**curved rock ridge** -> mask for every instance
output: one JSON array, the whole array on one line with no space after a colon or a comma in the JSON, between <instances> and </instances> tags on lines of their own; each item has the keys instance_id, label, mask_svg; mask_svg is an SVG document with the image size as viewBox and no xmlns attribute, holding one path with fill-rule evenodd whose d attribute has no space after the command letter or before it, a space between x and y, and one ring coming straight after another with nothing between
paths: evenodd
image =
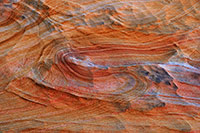
<instances>
[{"instance_id":1,"label":"curved rock ridge","mask_svg":"<svg viewBox=\"0 0 200 133\"><path fill-rule=\"evenodd\" d=\"M65 0L0 0L0 131L3 132L200 132L200 42L199 38L200 34L200 0L100 0L73 0L69 1Z\"/></svg>"}]
</instances>

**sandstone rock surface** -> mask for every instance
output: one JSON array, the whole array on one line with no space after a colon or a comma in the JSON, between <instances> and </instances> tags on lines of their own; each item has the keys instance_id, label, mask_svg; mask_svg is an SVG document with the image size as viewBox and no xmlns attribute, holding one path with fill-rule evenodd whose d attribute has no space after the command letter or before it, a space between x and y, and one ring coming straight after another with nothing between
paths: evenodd
<instances>
[{"instance_id":1,"label":"sandstone rock surface","mask_svg":"<svg viewBox=\"0 0 200 133\"><path fill-rule=\"evenodd\" d=\"M200 0L0 0L0 131L5 132L93 132L138 132L145 133L154 132L158 133L171 132L200 132L200 15Z\"/></svg>"}]
</instances>

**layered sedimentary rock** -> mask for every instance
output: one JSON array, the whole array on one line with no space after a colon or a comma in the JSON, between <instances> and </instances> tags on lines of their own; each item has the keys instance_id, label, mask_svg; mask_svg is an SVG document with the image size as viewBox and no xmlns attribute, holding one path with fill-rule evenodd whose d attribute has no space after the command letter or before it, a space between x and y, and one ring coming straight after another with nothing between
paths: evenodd
<instances>
[{"instance_id":1,"label":"layered sedimentary rock","mask_svg":"<svg viewBox=\"0 0 200 133\"><path fill-rule=\"evenodd\" d=\"M200 0L194 0L97 0L0 0L0 131L33 132L66 132L70 131L85 132L194 132L200 132L200 32L199 28L200 24Z\"/></svg>"}]
</instances>

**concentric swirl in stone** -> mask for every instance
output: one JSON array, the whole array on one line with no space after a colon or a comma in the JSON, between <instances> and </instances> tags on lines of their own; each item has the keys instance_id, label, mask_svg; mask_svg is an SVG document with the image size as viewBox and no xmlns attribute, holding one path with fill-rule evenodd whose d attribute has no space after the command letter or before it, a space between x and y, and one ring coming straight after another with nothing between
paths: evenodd
<instances>
[{"instance_id":1,"label":"concentric swirl in stone","mask_svg":"<svg viewBox=\"0 0 200 133\"><path fill-rule=\"evenodd\" d=\"M95 63L94 64L95 60L93 60L86 54L82 51L71 51L67 49L63 49L57 53L56 60L57 65L62 72L64 74L68 84L67 86L62 86L66 89L62 91L64 91L71 92L69 93L81 95L85 97L92 97L99 98L105 100L111 100L110 96L111 97L118 97L119 99L123 99L125 98L127 94L130 99L134 99L138 96L143 93L146 87L143 82L134 72L122 67L112 66L112 67L106 64L108 62L104 62L104 65ZM70 89L68 88L74 88L74 90ZM89 52L90 54L90 51L86 51Z\"/></svg>"}]
</instances>

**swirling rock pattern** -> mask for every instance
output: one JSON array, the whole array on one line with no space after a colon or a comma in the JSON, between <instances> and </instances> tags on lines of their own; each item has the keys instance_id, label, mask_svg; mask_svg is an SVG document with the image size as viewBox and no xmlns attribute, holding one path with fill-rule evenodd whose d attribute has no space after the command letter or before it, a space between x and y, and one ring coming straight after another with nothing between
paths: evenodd
<instances>
[{"instance_id":1,"label":"swirling rock pattern","mask_svg":"<svg viewBox=\"0 0 200 133\"><path fill-rule=\"evenodd\" d=\"M66 132L70 131L81 132L200 132L200 28L200 0L194 0L76 0L0 0L0 131L29 132Z\"/></svg>"}]
</instances>

